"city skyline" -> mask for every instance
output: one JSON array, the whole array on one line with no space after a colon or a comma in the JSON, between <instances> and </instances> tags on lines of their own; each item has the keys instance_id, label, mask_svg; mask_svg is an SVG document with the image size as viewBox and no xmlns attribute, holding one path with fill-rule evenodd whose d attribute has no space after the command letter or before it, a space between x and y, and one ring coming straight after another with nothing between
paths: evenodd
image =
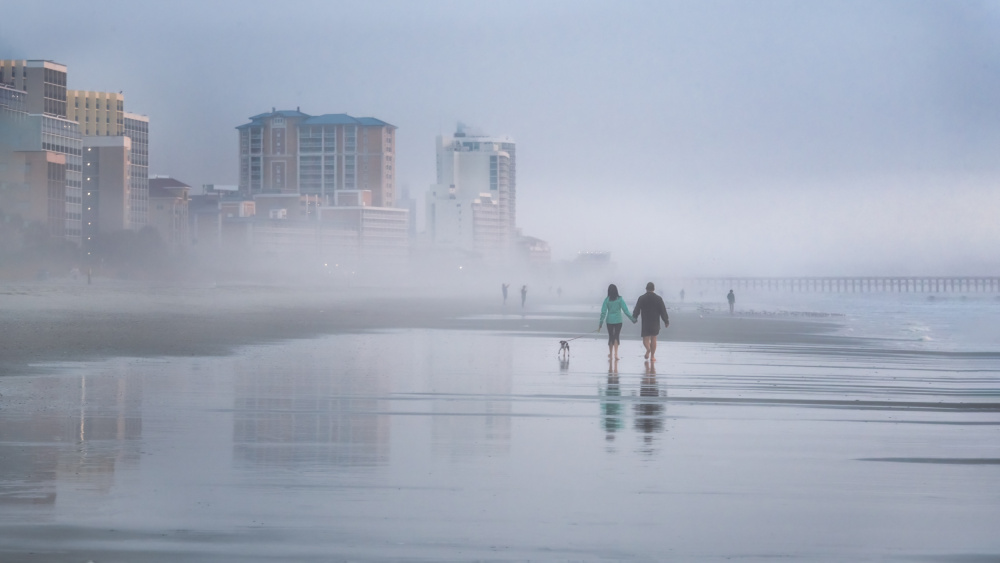
<instances>
[{"instance_id":1,"label":"city skyline","mask_svg":"<svg viewBox=\"0 0 1000 563\"><path fill-rule=\"evenodd\" d=\"M551 242L555 259L569 259L582 250L610 250L618 261L708 274L881 273L988 273L998 267L992 251L1000 239L991 211L999 207L1000 116L992 95L1000 85L1000 9L981 3L822 2L803 5L785 2L637 3L619 7L601 3L490 6L437 2L419 5L388 2L362 6L301 2L294 11L265 6L239 15L223 2L113 11L111 23L121 39L113 43L82 36L82 27L45 19L46 3L15 7L0 29L0 49L5 57L55 60L72 68L70 89L119 89L152 119L149 173L172 175L192 184L238 182L232 156L232 126L270 106L377 116L399 127L396 189L408 188L418 202L434 179L434 136L448 133L459 120L517 140L523 150L519 164L518 227ZM328 39L309 49L234 38L293 22L307 39L322 31ZM142 34L130 23L137 15L160 23L162 31ZM90 9L62 6L67 22L95 18ZM172 57L150 66L148 54L168 44ZM338 22L338 33L326 35L327 16ZM140 46L133 53L118 49L122 41ZM608 209L622 209L620 220L608 215Z\"/></svg>"}]
</instances>

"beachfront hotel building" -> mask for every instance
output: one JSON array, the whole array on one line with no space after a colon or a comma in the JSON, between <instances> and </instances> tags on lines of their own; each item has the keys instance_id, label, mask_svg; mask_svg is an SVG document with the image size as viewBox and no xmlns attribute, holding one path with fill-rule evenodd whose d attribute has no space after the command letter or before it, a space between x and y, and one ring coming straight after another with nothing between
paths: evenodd
<instances>
[{"instance_id":1,"label":"beachfront hotel building","mask_svg":"<svg viewBox=\"0 0 1000 563\"><path fill-rule=\"evenodd\" d=\"M131 140L124 136L88 136L83 138L83 233L82 248L85 255L91 255L94 251L98 233L111 232L127 229L130 224L129 209L130 164Z\"/></svg>"},{"instance_id":2,"label":"beachfront hotel building","mask_svg":"<svg viewBox=\"0 0 1000 563\"><path fill-rule=\"evenodd\" d=\"M432 185L426 196L427 232L431 243L440 247L451 247L495 258L504 256L510 252L517 235L516 226L516 144L511 138L485 135L471 130L460 124L454 136L437 136L437 183Z\"/></svg>"},{"instance_id":3,"label":"beachfront hotel building","mask_svg":"<svg viewBox=\"0 0 1000 563\"><path fill-rule=\"evenodd\" d=\"M251 117L249 123L239 126L239 189L244 198L263 194L295 194L319 196L324 205L333 205L339 190L369 190L372 194L372 205L376 207L393 207L395 199L395 126L371 117L356 118L345 114L308 115L298 110L276 110Z\"/></svg>"},{"instance_id":4,"label":"beachfront hotel building","mask_svg":"<svg viewBox=\"0 0 1000 563\"><path fill-rule=\"evenodd\" d=\"M138 230L150 224L149 165L149 117L125 111L123 115L123 134L130 139L131 145L130 176L130 203L129 207L131 228Z\"/></svg>"},{"instance_id":5,"label":"beachfront hotel building","mask_svg":"<svg viewBox=\"0 0 1000 563\"><path fill-rule=\"evenodd\" d=\"M81 133L85 136L118 136L123 134L124 126L124 95L119 93L73 90L66 90L66 116L80 125Z\"/></svg>"},{"instance_id":6,"label":"beachfront hotel building","mask_svg":"<svg viewBox=\"0 0 1000 563\"><path fill-rule=\"evenodd\" d=\"M157 229L163 241L172 249L177 249L186 247L190 244L189 223L190 186L174 178L158 176L149 180L149 224Z\"/></svg>"},{"instance_id":7,"label":"beachfront hotel building","mask_svg":"<svg viewBox=\"0 0 1000 563\"><path fill-rule=\"evenodd\" d=\"M395 207L395 126L371 117L354 117L344 114L309 115L298 110L275 110L270 112L251 117L250 122L238 127L239 167L238 193L224 197L219 206L226 205L228 200L252 201L254 217L247 227L254 246L271 251L313 249L320 253L345 254L361 259L404 257L409 246L409 211ZM223 213L223 222L246 222L246 217L228 217Z\"/></svg>"},{"instance_id":8,"label":"beachfront hotel building","mask_svg":"<svg viewBox=\"0 0 1000 563\"><path fill-rule=\"evenodd\" d=\"M80 244L82 231L82 143L79 128L66 114L66 67L58 63L42 60L0 60L0 164L4 171L0 176L0 205L5 213L18 216L27 221L37 221L43 224L51 235L64 237L69 241ZM62 192L53 186L62 182Z\"/></svg>"},{"instance_id":9,"label":"beachfront hotel building","mask_svg":"<svg viewBox=\"0 0 1000 563\"><path fill-rule=\"evenodd\" d=\"M83 136L113 137L128 136L131 144L131 153L129 159L129 179L127 187L128 206L123 229L138 230L148 224L148 137L149 119L145 116L125 111L124 95L119 92L109 92L74 90L67 90L67 117L71 120L76 121Z\"/></svg>"},{"instance_id":10,"label":"beachfront hotel building","mask_svg":"<svg viewBox=\"0 0 1000 563\"><path fill-rule=\"evenodd\" d=\"M24 111L30 114L41 114L61 118L67 118L66 96L67 70L65 65L45 60L0 60L0 83L12 88L26 93Z\"/></svg>"},{"instance_id":11,"label":"beachfront hotel building","mask_svg":"<svg viewBox=\"0 0 1000 563\"><path fill-rule=\"evenodd\" d=\"M124 97L122 93L67 90L67 66L43 60L0 60L0 88L7 92L20 92L16 111L9 103L1 125L5 139L0 142L0 161L24 160L27 152L48 151L63 155L65 162L65 189L62 198L62 228L48 224L50 234L60 232L68 240L86 246L88 230L91 241L99 225L138 230L148 223L148 117L124 112ZM107 191L118 184L117 174L111 174L106 164L100 190L91 189L88 194L82 185L87 182L96 187L99 178L93 173L87 181L84 159L84 141L93 137L112 138L109 142L87 142L95 159L94 150L116 161L124 146L120 137L130 138L126 160L127 174L122 193L111 196ZM45 216L50 223L58 214L50 211L43 214L33 206L25 207L25 201L48 201L47 205L57 205L50 194L52 178L47 178L44 183L30 188L47 196L5 198L8 202L16 200L22 201L13 212L31 221ZM98 201L107 203L125 200L120 217L110 218L109 213L119 211L117 203L103 212L97 209ZM21 184L38 174L34 171L18 181L8 176L7 183ZM47 163L56 166L51 158L46 158ZM89 206L83 202L90 197Z\"/></svg>"}]
</instances>

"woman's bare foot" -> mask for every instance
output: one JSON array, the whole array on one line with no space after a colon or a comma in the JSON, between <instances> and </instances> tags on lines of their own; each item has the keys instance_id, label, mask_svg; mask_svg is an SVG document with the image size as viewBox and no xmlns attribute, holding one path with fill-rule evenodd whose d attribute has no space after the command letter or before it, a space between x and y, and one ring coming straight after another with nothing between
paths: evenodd
<instances>
[{"instance_id":1,"label":"woman's bare foot","mask_svg":"<svg viewBox=\"0 0 1000 563\"><path fill-rule=\"evenodd\" d=\"M649 351L647 350L644 356L645 359L649 359L650 355Z\"/></svg>"}]
</instances>

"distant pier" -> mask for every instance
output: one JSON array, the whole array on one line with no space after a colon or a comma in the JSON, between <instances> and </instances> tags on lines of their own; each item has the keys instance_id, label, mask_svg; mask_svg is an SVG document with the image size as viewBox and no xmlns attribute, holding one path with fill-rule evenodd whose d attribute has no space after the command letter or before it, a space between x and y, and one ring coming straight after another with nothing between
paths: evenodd
<instances>
[{"instance_id":1,"label":"distant pier","mask_svg":"<svg viewBox=\"0 0 1000 563\"><path fill-rule=\"evenodd\" d=\"M712 277L688 279L684 283L689 287L696 287L700 289L780 291L790 292L833 293L908 293L1000 293L1000 277Z\"/></svg>"}]
</instances>

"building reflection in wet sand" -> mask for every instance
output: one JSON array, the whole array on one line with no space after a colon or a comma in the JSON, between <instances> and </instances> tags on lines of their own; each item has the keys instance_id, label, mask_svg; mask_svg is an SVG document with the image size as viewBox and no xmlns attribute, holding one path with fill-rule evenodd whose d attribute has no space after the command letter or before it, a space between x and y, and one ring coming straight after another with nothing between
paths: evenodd
<instances>
[{"instance_id":1,"label":"building reflection in wet sand","mask_svg":"<svg viewBox=\"0 0 1000 563\"><path fill-rule=\"evenodd\" d=\"M509 452L511 433L511 400L513 369L513 353L511 340L475 334L466 336L466 346L456 346L428 334L425 344L424 368L428 378L428 389L433 390L431 427L434 452L446 454L450 459L474 456L502 455Z\"/></svg>"},{"instance_id":2,"label":"building reflection in wet sand","mask_svg":"<svg viewBox=\"0 0 1000 563\"><path fill-rule=\"evenodd\" d=\"M112 489L116 467L120 464L136 465L139 459L142 434L142 377L132 375L124 365L114 362L101 371L69 376L63 374L37 378L32 384L41 392L56 395L47 409L34 409L18 414L16 404L5 409L4 421L0 428L0 505L28 505L55 506L61 482L74 483L72 490L105 495ZM65 385L65 377L72 377L78 384Z\"/></svg>"},{"instance_id":3,"label":"building reflection in wet sand","mask_svg":"<svg viewBox=\"0 0 1000 563\"><path fill-rule=\"evenodd\" d=\"M293 352L294 358L261 352L234 365L233 460L253 466L373 466L390 464L394 425L403 424L409 432L427 428L432 451L448 458L499 454L509 449L511 431L512 351L510 341L489 335L463 334L462 346L431 331L369 335L341 335L306 343L287 343L284 350ZM413 423L427 420L428 426Z\"/></svg>"},{"instance_id":4,"label":"building reflection in wet sand","mask_svg":"<svg viewBox=\"0 0 1000 563\"><path fill-rule=\"evenodd\" d=\"M308 353L297 354L294 360L271 356L259 357L252 361L244 361L235 366L234 383L233 452L235 461L253 465L306 465L369 466L387 463L390 428L386 402L381 400L389 386L389 367L377 348L361 346L349 351L344 340L322 342L330 347L315 348Z\"/></svg>"}]
</instances>

